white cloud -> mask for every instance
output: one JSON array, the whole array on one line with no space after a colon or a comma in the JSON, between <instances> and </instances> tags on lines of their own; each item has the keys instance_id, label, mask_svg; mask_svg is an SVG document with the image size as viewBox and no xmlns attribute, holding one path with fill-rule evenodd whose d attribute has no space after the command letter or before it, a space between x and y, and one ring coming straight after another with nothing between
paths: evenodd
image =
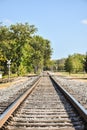
<instances>
[{"instance_id":1,"label":"white cloud","mask_svg":"<svg viewBox=\"0 0 87 130\"><path fill-rule=\"evenodd\" d=\"M87 19L81 21L82 24L86 24L87 26Z\"/></svg>"},{"instance_id":2,"label":"white cloud","mask_svg":"<svg viewBox=\"0 0 87 130\"><path fill-rule=\"evenodd\" d=\"M10 21L12 20L6 19L5 20L4 19L2 23L6 25L10 25L14 22Z\"/></svg>"}]
</instances>

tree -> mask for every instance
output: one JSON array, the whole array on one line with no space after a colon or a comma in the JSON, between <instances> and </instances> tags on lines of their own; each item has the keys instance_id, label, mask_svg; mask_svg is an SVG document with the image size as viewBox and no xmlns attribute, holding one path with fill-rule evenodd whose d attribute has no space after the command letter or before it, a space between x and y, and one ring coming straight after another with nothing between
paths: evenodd
<instances>
[{"instance_id":1,"label":"tree","mask_svg":"<svg viewBox=\"0 0 87 130\"><path fill-rule=\"evenodd\" d=\"M34 36L30 44L33 48L34 50L32 56L33 65L34 69L35 72L40 71L48 66L49 66L50 63L49 63L51 55L52 50L50 45L50 41L48 41L48 40L43 38L40 36Z\"/></svg>"},{"instance_id":2,"label":"tree","mask_svg":"<svg viewBox=\"0 0 87 130\"><path fill-rule=\"evenodd\" d=\"M52 49L51 51L50 41L40 36L36 36L34 35L37 30L37 29L34 25L30 25L27 23L23 24L21 23L17 23L17 24L9 26L9 27L4 26L0 26L0 60L0 70L3 69L3 70L6 74L5 70L7 69L7 60L10 60L11 58L11 72L14 73L18 73L18 75L21 74L29 72L33 72L34 71L35 73L42 70L43 66L48 66L50 64L50 60Z\"/></svg>"},{"instance_id":3,"label":"tree","mask_svg":"<svg viewBox=\"0 0 87 130\"><path fill-rule=\"evenodd\" d=\"M60 71L64 71L65 67L64 69L65 64L65 60L67 59L63 58L56 61L57 66L57 70Z\"/></svg>"},{"instance_id":4,"label":"tree","mask_svg":"<svg viewBox=\"0 0 87 130\"><path fill-rule=\"evenodd\" d=\"M3 71L5 74L7 71L7 64L6 66L7 59L6 54L8 51L8 45L7 41L9 41L9 29L5 26L0 26L0 71Z\"/></svg>"},{"instance_id":5,"label":"tree","mask_svg":"<svg viewBox=\"0 0 87 130\"><path fill-rule=\"evenodd\" d=\"M27 23L24 24L21 24L11 25L10 30L11 39L15 41L16 44L13 45L15 45L14 48L15 53L14 62L16 62L17 66L17 68L19 68L22 61L21 60L23 55L24 55L22 47L23 49L26 43L28 46L29 42L29 41L32 37L32 36L37 30L34 25L30 25ZM28 52L30 53L29 50Z\"/></svg>"},{"instance_id":6,"label":"tree","mask_svg":"<svg viewBox=\"0 0 87 130\"><path fill-rule=\"evenodd\" d=\"M70 56L66 59L65 64L65 70L70 73L73 72L73 68L72 61L72 57Z\"/></svg>"},{"instance_id":7,"label":"tree","mask_svg":"<svg viewBox=\"0 0 87 130\"><path fill-rule=\"evenodd\" d=\"M66 59L65 64L65 70L70 73L75 73L84 71L83 70L83 61L84 55L78 54L74 54L70 56Z\"/></svg>"},{"instance_id":8,"label":"tree","mask_svg":"<svg viewBox=\"0 0 87 130\"><path fill-rule=\"evenodd\" d=\"M50 41L46 39L44 41L44 56L43 54L44 59L43 63L44 69L49 68L51 55L52 53L52 49L50 45Z\"/></svg>"},{"instance_id":9,"label":"tree","mask_svg":"<svg viewBox=\"0 0 87 130\"><path fill-rule=\"evenodd\" d=\"M87 74L87 53L86 51L86 55L84 59L84 69Z\"/></svg>"}]
</instances>

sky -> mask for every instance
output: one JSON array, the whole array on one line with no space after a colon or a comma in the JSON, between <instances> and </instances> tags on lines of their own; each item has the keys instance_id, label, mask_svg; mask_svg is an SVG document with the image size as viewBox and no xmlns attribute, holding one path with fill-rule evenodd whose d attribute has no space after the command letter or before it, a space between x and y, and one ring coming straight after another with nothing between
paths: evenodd
<instances>
[{"instance_id":1,"label":"sky","mask_svg":"<svg viewBox=\"0 0 87 130\"><path fill-rule=\"evenodd\" d=\"M34 26L38 28L38 32L35 34L41 36L45 39L46 39L50 40L51 44L51 48L53 49L52 59L58 59L65 58L75 53L85 54L87 51L87 0L0 0L0 22L1 22L5 25L10 26L8 25L19 23L23 23L28 22L30 26L31 25L36 25Z\"/></svg>"}]
</instances>

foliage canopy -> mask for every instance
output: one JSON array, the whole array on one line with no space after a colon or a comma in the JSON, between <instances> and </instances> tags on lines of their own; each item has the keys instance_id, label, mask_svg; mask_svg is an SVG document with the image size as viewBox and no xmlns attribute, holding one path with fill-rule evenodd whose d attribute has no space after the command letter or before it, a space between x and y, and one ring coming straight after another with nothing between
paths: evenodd
<instances>
[{"instance_id":1,"label":"foliage canopy","mask_svg":"<svg viewBox=\"0 0 87 130\"><path fill-rule=\"evenodd\" d=\"M8 27L1 25L0 26L0 71L3 71L6 75L7 71L7 60L11 59L11 72L13 73L17 73L18 75L23 74L30 72L34 72L36 73L40 71L47 66L48 66L49 62L51 57L52 51L51 47L50 42L49 40L43 38L43 37L35 35L36 31L37 33L37 28L33 25L29 25L28 23L22 24L23 23L18 23L14 25L11 25Z\"/></svg>"}]
</instances>

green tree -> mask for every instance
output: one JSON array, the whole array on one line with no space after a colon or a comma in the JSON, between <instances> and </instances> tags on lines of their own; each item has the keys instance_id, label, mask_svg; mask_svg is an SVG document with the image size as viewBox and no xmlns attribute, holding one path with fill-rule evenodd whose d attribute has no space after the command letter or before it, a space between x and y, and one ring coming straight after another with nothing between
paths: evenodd
<instances>
[{"instance_id":1,"label":"green tree","mask_svg":"<svg viewBox=\"0 0 87 130\"><path fill-rule=\"evenodd\" d=\"M65 64L65 70L70 73L74 71L73 70L72 57L70 56L66 59Z\"/></svg>"},{"instance_id":2,"label":"green tree","mask_svg":"<svg viewBox=\"0 0 87 130\"><path fill-rule=\"evenodd\" d=\"M78 54L74 54L70 56L66 59L65 64L65 70L70 73L75 73L84 71L83 70L83 61L84 55Z\"/></svg>"},{"instance_id":3,"label":"green tree","mask_svg":"<svg viewBox=\"0 0 87 130\"><path fill-rule=\"evenodd\" d=\"M84 59L84 69L87 74L87 53L86 51L86 55Z\"/></svg>"},{"instance_id":4,"label":"green tree","mask_svg":"<svg viewBox=\"0 0 87 130\"><path fill-rule=\"evenodd\" d=\"M18 23L14 25L12 25L9 27L4 26L0 26L0 56L0 70L3 69L3 70L6 74L5 70L7 69L7 60L11 59L11 72L13 73L24 74L22 73L33 72L33 71L36 72L41 71L44 66L48 66L50 63L50 59L52 51L51 49L50 42L49 40L42 38L44 37L38 36L34 36L34 35L37 30L37 28L33 25L29 25L28 23L22 24L23 23Z\"/></svg>"},{"instance_id":5,"label":"green tree","mask_svg":"<svg viewBox=\"0 0 87 130\"><path fill-rule=\"evenodd\" d=\"M51 56L52 53L52 49L50 45L50 41L46 39L45 41L44 39L44 59L43 63L44 69L49 68Z\"/></svg>"},{"instance_id":6,"label":"green tree","mask_svg":"<svg viewBox=\"0 0 87 130\"><path fill-rule=\"evenodd\" d=\"M65 60L67 59L63 58L56 61L57 66L57 70L60 71L64 71L65 67L64 69L65 64Z\"/></svg>"},{"instance_id":7,"label":"green tree","mask_svg":"<svg viewBox=\"0 0 87 130\"><path fill-rule=\"evenodd\" d=\"M7 64L6 66L7 58L6 54L8 51L8 43L7 43L9 40L9 29L5 26L0 26L0 70L4 72L5 74L7 71Z\"/></svg>"},{"instance_id":8,"label":"green tree","mask_svg":"<svg viewBox=\"0 0 87 130\"><path fill-rule=\"evenodd\" d=\"M50 45L50 41L49 41L45 39L40 36L34 36L31 43L30 43L34 50L33 53L32 58L34 70L35 72L40 71L44 68L45 68L51 63L49 63L51 55L52 50Z\"/></svg>"},{"instance_id":9,"label":"green tree","mask_svg":"<svg viewBox=\"0 0 87 130\"><path fill-rule=\"evenodd\" d=\"M14 44L14 49L15 53L14 60L15 61L18 68L19 68L20 65L22 61L21 61L23 54L24 56L23 49L22 48L26 45L24 44L29 44L29 40L33 37L32 36L37 30L34 25L30 25L27 23L23 24L21 24L11 25L10 30L11 34L10 32L11 38L11 39L15 41L16 44Z\"/></svg>"}]
</instances>

